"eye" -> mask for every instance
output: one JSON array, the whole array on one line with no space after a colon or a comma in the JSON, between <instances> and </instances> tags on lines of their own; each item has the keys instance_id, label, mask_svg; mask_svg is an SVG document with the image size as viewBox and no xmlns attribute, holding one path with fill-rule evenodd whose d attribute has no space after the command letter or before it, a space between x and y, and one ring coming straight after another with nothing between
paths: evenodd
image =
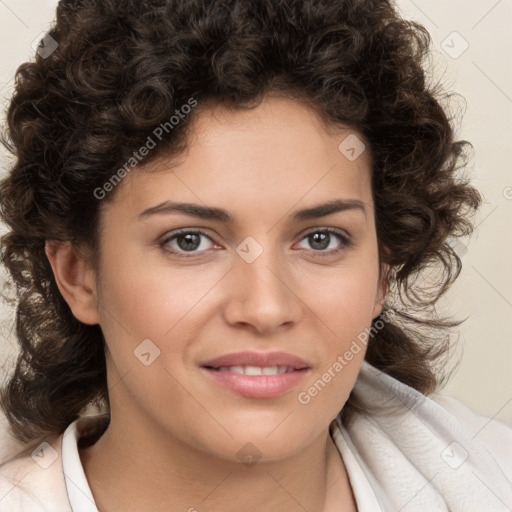
<instances>
[{"instance_id":1,"label":"eye","mask_svg":"<svg viewBox=\"0 0 512 512\"><path fill-rule=\"evenodd\" d=\"M205 239L209 241L212 245L214 243L207 234L200 230L194 230L184 229L178 231L167 237L160 242L160 246L166 251L187 257L185 253L194 253L203 252L208 249L208 242L204 242Z\"/></svg>"},{"instance_id":2,"label":"eye","mask_svg":"<svg viewBox=\"0 0 512 512\"><path fill-rule=\"evenodd\" d=\"M163 250L184 257L189 257L188 253L192 256L195 254L205 252L215 244L209 236L201 230L183 229L174 232L165 238L159 243ZM331 256L351 247L353 243L349 236L341 232L328 228L324 228L311 231L302 237L301 241L307 241L318 256Z\"/></svg>"},{"instance_id":3,"label":"eye","mask_svg":"<svg viewBox=\"0 0 512 512\"><path fill-rule=\"evenodd\" d=\"M310 244L314 251L320 253L326 253L317 255L321 256L327 256L339 253L352 245L353 243L349 236L345 234L329 228L322 229L317 229L306 234L301 240ZM338 242L336 244L336 238Z\"/></svg>"}]
</instances>

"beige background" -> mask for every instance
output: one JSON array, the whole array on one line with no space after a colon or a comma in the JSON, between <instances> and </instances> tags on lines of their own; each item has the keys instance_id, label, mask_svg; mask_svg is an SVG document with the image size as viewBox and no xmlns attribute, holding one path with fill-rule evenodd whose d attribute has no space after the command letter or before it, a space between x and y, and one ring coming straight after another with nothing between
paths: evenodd
<instances>
[{"instance_id":1,"label":"beige background","mask_svg":"<svg viewBox=\"0 0 512 512\"><path fill-rule=\"evenodd\" d=\"M512 423L512 274L509 269L512 258L512 162L510 138L512 134L512 69L510 65L512 45L512 0L400 0L397 4L404 16L424 24L433 37L432 77L443 79L446 89L462 94L454 108L466 108L463 121L457 132L458 137L471 141L474 146L474 158L470 167L474 180L486 201L476 221L478 227L471 241L466 241L467 252L460 248L464 266L461 276L444 302L446 309L459 318L470 316L461 327L458 353L463 355L460 366L445 391L461 399L480 413ZM49 28L57 4L57 0L0 0L0 99L2 110L11 92L14 71L21 62L32 58L34 51L31 46L41 33ZM10 361L15 353L12 331L12 312L4 307L0 311L0 359ZM5 169L7 162L5 153L0 152L1 169ZM4 280L3 270L0 279Z\"/></svg>"}]
</instances>

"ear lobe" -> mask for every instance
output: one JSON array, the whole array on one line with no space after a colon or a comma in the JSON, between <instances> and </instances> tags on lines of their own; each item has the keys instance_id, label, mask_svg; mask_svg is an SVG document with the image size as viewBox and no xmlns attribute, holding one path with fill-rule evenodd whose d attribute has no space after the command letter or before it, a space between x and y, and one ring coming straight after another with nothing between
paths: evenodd
<instances>
[{"instance_id":1,"label":"ear lobe","mask_svg":"<svg viewBox=\"0 0 512 512\"><path fill-rule=\"evenodd\" d=\"M376 296L374 309L372 318L376 318L382 311L385 300L389 287L389 280L390 276L391 268L389 264L382 264Z\"/></svg>"},{"instance_id":2,"label":"ear lobe","mask_svg":"<svg viewBox=\"0 0 512 512\"><path fill-rule=\"evenodd\" d=\"M45 252L52 268L56 283L63 297L78 320L86 324L93 325L100 323L97 306L97 295L95 271L91 268L86 259L74 245L69 241L64 242L52 240L47 240L45 246Z\"/></svg>"}]
</instances>

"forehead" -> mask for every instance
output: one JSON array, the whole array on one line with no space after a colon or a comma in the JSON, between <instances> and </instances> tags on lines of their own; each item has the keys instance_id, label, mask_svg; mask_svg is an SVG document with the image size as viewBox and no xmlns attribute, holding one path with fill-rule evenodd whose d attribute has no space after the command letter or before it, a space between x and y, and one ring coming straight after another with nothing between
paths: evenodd
<instances>
[{"instance_id":1,"label":"forehead","mask_svg":"<svg viewBox=\"0 0 512 512\"><path fill-rule=\"evenodd\" d=\"M298 101L284 98L268 97L257 107L249 110L233 109L218 105L204 109L192 121L186 152L171 158L161 158L147 165L142 164L125 178L114 204L124 209L126 214L132 216L151 206L167 200L175 200L216 205L248 215L263 215L271 209L274 220L278 209L288 209L299 202L304 206L335 198L358 198L372 208L371 179L371 158L369 148L361 134L346 126L327 127L315 112Z\"/></svg>"}]
</instances>

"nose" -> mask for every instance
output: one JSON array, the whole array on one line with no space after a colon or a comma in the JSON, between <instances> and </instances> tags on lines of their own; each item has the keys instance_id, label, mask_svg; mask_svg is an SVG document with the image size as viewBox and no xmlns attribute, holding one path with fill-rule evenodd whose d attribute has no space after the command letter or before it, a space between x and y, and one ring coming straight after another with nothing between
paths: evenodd
<instances>
[{"instance_id":1,"label":"nose","mask_svg":"<svg viewBox=\"0 0 512 512\"><path fill-rule=\"evenodd\" d=\"M232 325L242 325L249 326L260 334L268 334L284 326L290 327L299 321L304 307L290 268L282 255L277 254L277 250L265 249L252 263L250 258L245 258L236 254L228 281L226 281L227 297L224 307L224 315L227 322Z\"/></svg>"}]
</instances>

